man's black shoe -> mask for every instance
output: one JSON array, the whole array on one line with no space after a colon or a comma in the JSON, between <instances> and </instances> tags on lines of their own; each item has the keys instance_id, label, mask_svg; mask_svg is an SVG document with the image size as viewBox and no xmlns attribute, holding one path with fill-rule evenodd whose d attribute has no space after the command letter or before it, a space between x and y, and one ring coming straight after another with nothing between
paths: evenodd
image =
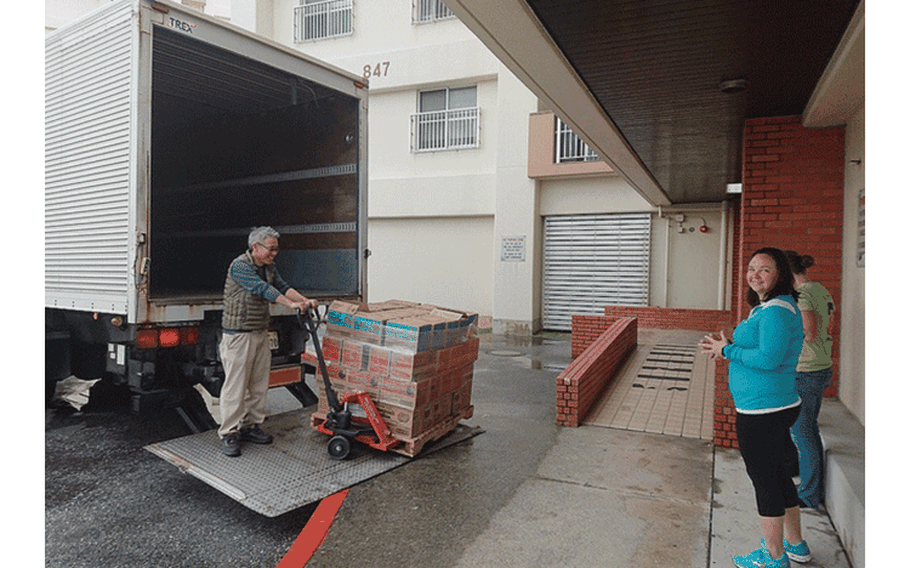
<instances>
[{"instance_id":1,"label":"man's black shoe","mask_svg":"<svg viewBox=\"0 0 910 568\"><path fill-rule=\"evenodd\" d=\"M240 440L247 441L258 444L271 444L273 440L273 436L265 432L257 425L254 425L240 430Z\"/></svg>"},{"instance_id":2,"label":"man's black shoe","mask_svg":"<svg viewBox=\"0 0 910 568\"><path fill-rule=\"evenodd\" d=\"M238 434L234 433L235 434L228 434L222 438L222 450L225 455L231 457L241 456L240 439Z\"/></svg>"}]
</instances>

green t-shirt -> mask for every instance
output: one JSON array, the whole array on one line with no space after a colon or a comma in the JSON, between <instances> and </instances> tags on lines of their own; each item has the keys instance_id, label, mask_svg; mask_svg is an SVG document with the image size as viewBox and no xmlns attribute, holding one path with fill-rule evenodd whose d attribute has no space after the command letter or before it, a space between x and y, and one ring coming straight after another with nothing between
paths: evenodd
<instances>
[{"instance_id":1,"label":"green t-shirt","mask_svg":"<svg viewBox=\"0 0 910 568\"><path fill-rule=\"evenodd\" d=\"M799 311L810 311L816 313L817 332L815 342L804 342L797 367L797 372L808 372L822 370L832 366L831 354L833 341L828 332L830 319L835 310L833 300L830 294L824 286L816 282L807 282L795 288L799 292L798 305Z\"/></svg>"}]
</instances>

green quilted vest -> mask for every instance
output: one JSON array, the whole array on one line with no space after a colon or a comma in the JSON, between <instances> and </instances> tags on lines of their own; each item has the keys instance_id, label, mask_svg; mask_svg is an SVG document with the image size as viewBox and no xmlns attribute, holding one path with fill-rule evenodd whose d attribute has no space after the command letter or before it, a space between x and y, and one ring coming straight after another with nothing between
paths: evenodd
<instances>
[{"instance_id":1,"label":"green quilted vest","mask_svg":"<svg viewBox=\"0 0 910 568\"><path fill-rule=\"evenodd\" d=\"M222 329L244 331L262 330L268 328L270 315L269 308L270 302L263 298L255 296L237 284L230 275L232 271L229 269L225 282L224 291ZM235 258L231 266L239 262L246 263L252 266L255 272L256 267L249 251ZM274 265L265 265L266 282L272 284L275 271Z\"/></svg>"}]
</instances>

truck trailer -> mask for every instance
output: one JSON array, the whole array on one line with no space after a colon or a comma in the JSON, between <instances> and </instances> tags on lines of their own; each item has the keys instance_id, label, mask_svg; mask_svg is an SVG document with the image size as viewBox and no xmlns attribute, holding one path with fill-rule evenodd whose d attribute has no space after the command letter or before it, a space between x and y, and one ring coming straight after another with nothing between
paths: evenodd
<instances>
[{"instance_id":1,"label":"truck trailer","mask_svg":"<svg viewBox=\"0 0 910 568\"><path fill-rule=\"evenodd\" d=\"M286 281L304 295L326 302L336 299L360 301L366 297L367 125L367 86L360 77L214 18L167 1L118 0L45 35L45 273L46 383L51 393L55 382L68 376L103 379L129 388L133 410L142 413L173 406L196 432L216 426L196 386L200 385L217 398L224 378L218 354L224 281L229 263L247 248L247 237L252 227L270 224L281 234L277 267ZM271 307L272 386L286 386L305 403L315 401L305 385L301 357L306 339L290 309Z\"/></svg>"}]
</instances>

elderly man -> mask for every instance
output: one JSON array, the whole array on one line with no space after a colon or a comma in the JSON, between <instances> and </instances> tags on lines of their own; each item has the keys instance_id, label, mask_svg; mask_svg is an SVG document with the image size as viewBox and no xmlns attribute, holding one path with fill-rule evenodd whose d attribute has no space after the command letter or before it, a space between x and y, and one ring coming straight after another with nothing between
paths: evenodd
<instances>
[{"instance_id":1,"label":"elderly man","mask_svg":"<svg viewBox=\"0 0 910 568\"><path fill-rule=\"evenodd\" d=\"M259 227L252 230L248 238L249 249L232 261L228 270L224 289L223 334L220 346L220 354L225 373L225 379L220 399L222 421L219 430L224 455L233 457L241 455L240 441L262 444L272 443L272 436L259 428L265 417L263 408L267 392L271 360L268 337L269 303L278 303L294 309L314 308L319 304L314 300L309 300L292 288L282 279L274 265L274 260L278 252L279 233L270 227Z\"/></svg>"}]
</instances>

